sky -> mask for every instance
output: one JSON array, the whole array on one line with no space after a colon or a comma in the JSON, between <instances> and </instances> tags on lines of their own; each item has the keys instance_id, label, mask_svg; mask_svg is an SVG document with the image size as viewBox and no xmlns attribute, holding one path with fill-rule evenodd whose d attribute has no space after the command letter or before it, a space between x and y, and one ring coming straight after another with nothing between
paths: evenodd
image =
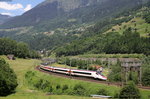
<instances>
[{"instance_id":1,"label":"sky","mask_svg":"<svg viewBox=\"0 0 150 99\"><path fill-rule=\"evenodd\" d=\"M5 15L15 16L20 15L31 9L40 3L46 0L0 0L0 14Z\"/></svg>"}]
</instances>

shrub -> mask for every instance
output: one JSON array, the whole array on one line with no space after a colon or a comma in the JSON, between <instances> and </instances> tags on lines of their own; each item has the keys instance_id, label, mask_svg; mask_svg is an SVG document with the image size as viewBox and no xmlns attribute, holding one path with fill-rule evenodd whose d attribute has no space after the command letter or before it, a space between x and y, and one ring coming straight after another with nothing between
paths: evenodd
<instances>
[{"instance_id":1,"label":"shrub","mask_svg":"<svg viewBox=\"0 0 150 99\"><path fill-rule=\"evenodd\" d=\"M132 81L136 84L140 83L138 81L138 76L137 72L134 72L130 71L129 74L129 78L128 76L129 81Z\"/></svg>"},{"instance_id":2,"label":"shrub","mask_svg":"<svg viewBox=\"0 0 150 99\"><path fill-rule=\"evenodd\" d=\"M107 96L108 95L108 91L105 89L99 89L97 93L99 95L103 95Z\"/></svg>"},{"instance_id":3,"label":"shrub","mask_svg":"<svg viewBox=\"0 0 150 99\"><path fill-rule=\"evenodd\" d=\"M63 85L62 90L63 91L67 90L68 89L68 85Z\"/></svg>"},{"instance_id":4,"label":"shrub","mask_svg":"<svg viewBox=\"0 0 150 99\"><path fill-rule=\"evenodd\" d=\"M121 81L121 67L119 63L115 66L112 66L111 72L109 73L108 78L109 81Z\"/></svg>"},{"instance_id":5,"label":"shrub","mask_svg":"<svg viewBox=\"0 0 150 99\"><path fill-rule=\"evenodd\" d=\"M118 99L119 95L120 94L116 92L113 97L113 99Z\"/></svg>"},{"instance_id":6,"label":"shrub","mask_svg":"<svg viewBox=\"0 0 150 99\"><path fill-rule=\"evenodd\" d=\"M60 89L62 87L58 84L56 87L56 89Z\"/></svg>"},{"instance_id":7,"label":"shrub","mask_svg":"<svg viewBox=\"0 0 150 99\"><path fill-rule=\"evenodd\" d=\"M145 68L143 72L142 79L142 84L145 86L150 86L150 68Z\"/></svg>"},{"instance_id":8,"label":"shrub","mask_svg":"<svg viewBox=\"0 0 150 99\"><path fill-rule=\"evenodd\" d=\"M84 96L86 92L85 93L86 90L82 85L78 84L76 84L73 89L73 94L75 95Z\"/></svg>"},{"instance_id":9,"label":"shrub","mask_svg":"<svg viewBox=\"0 0 150 99\"><path fill-rule=\"evenodd\" d=\"M50 85L51 85L49 81L45 80L43 80L43 82L41 86L41 89L45 91L49 90Z\"/></svg>"},{"instance_id":10,"label":"shrub","mask_svg":"<svg viewBox=\"0 0 150 99\"><path fill-rule=\"evenodd\" d=\"M133 82L129 82L127 85L122 88L119 95L119 99L140 99L141 96L138 88L136 88L135 84Z\"/></svg>"},{"instance_id":11,"label":"shrub","mask_svg":"<svg viewBox=\"0 0 150 99\"><path fill-rule=\"evenodd\" d=\"M150 86L150 56L148 56L143 59L143 63L142 68L143 68L142 73L142 84L146 86Z\"/></svg>"},{"instance_id":12,"label":"shrub","mask_svg":"<svg viewBox=\"0 0 150 99\"><path fill-rule=\"evenodd\" d=\"M50 87L52 87L49 81L48 81L44 79L37 79L39 80L34 80L36 81L30 83L33 83L33 86L38 89L40 90L47 91L52 91L52 88Z\"/></svg>"},{"instance_id":13,"label":"shrub","mask_svg":"<svg viewBox=\"0 0 150 99\"><path fill-rule=\"evenodd\" d=\"M13 70L9 67L9 63L8 65L5 60L1 58L0 59L0 96L6 96L14 92L15 92L15 88L16 88L18 84L17 83L17 79L16 75Z\"/></svg>"},{"instance_id":14,"label":"shrub","mask_svg":"<svg viewBox=\"0 0 150 99\"><path fill-rule=\"evenodd\" d=\"M49 92L52 92L53 90L52 86L49 86Z\"/></svg>"}]
</instances>

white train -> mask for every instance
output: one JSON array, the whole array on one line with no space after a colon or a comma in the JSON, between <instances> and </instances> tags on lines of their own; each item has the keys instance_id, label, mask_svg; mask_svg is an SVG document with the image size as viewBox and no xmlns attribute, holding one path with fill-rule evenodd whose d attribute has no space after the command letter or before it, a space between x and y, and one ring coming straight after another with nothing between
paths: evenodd
<instances>
[{"instance_id":1,"label":"white train","mask_svg":"<svg viewBox=\"0 0 150 99\"><path fill-rule=\"evenodd\" d=\"M45 66L41 65L40 68L41 69L52 72L62 73L65 74L77 76L89 77L102 80L107 80L107 77L103 76L101 72L91 71L83 70L71 69L65 68L61 68L49 66Z\"/></svg>"}]
</instances>

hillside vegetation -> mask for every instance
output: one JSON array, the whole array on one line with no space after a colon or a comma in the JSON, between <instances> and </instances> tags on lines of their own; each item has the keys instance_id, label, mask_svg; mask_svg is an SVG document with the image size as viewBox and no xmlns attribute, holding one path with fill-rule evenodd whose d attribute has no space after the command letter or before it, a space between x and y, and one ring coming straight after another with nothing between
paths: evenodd
<instances>
[{"instance_id":1,"label":"hillside vegetation","mask_svg":"<svg viewBox=\"0 0 150 99\"><path fill-rule=\"evenodd\" d=\"M0 26L0 37L10 37L18 41L23 41L28 43L32 49L40 50L43 49L51 50L69 43L75 40L82 39L93 36L111 28L111 26L122 22L128 21L134 16L129 14L132 14L132 10L134 11L138 9L142 6L140 5L147 3L147 0L141 0L144 2L143 3L139 0L48 0L46 1L20 16L15 17ZM127 15L128 17L124 19L114 21L116 16L119 16L117 15L124 12L124 11L128 12ZM94 25L94 28L90 28L88 27L93 27Z\"/></svg>"},{"instance_id":2,"label":"hillside vegetation","mask_svg":"<svg viewBox=\"0 0 150 99\"><path fill-rule=\"evenodd\" d=\"M2 58L0 56L0 96L6 96L15 92L15 88L16 88L18 84L17 83L17 79L16 75L12 69L10 68L8 63L6 63L6 61Z\"/></svg>"},{"instance_id":3,"label":"hillside vegetation","mask_svg":"<svg viewBox=\"0 0 150 99\"><path fill-rule=\"evenodd\" d=\"M102 34L98 36L94 36L93 38L89 38L82 40L76 41L72 43L62 47L63 48L58 48L56 51L56 55L59 56L66 55L64 56L69 56L82 54L91 53L97 54L101 53L114 54L120 54L118 53L124 54L128 54L137 53L141 54L143 53L147 55L149 55L150 54L149 50L150 52L149 38L141 37L140 37L139 33L135 32L132 32L131 28L128 28L121 36L119 33L113 32L105 34Z\"/></svg>"},{"instance_id":4,"label":"hillside vegetation","mask_svg":"<svg viewBox=\"0 0 150 99\"><path fill-rule=\"evenodd\" d=\"M80 39L74 41L69 44L67 44L64 46L58 48L53 52L56 52L56 55L59 56L65 55L66 56L84 54L99 54L103 53L110 54L129 54L136 53L148 55L150 54L149 52L150 48L149 33L150 29L149 18L148 16L150 12L149 12L150 7L149 5L145 5L147 6L140 8L142 7L137 8L132 11L129 11L118 14L118 17L115 18L110 21L111 20L105 20L100 22L96 24L92 27L88 28L85 32L80 38Z\"/></svg>"},{"instance_id":5,"label":"hillside vegetation","mask_svg":"<svg viewBox=\"0 0 150 99\"><path fill-rule=\"evenodd\" d=\"M150 32L150 24L148 23L146 23L145 19L141 18L142 17L138 17L134 18L128 22L125 23L125 22L120 25L121 24L112 27L112 29L108 30L107 33L110 32L117 32L121 34L123 34L123 33L125 30L126 29L130 27L133 29L134 29L139 33L140 33L141 36L148 37L150 36L149 34Z\"/></svg>"},{"instance_id":6,"label":"hillside vegetation","mask_svg":"<svg viewBox=\"0 0 150 99\"><path fill-rule=\"evenodd\" d=\"M40 62L39 60L27 59L21 59L17 58L15 61L11 60L9 60L4 56L0 56L3 58L10 64L10 66L15 72L17 76L18 86L16 90L16 93L6 97L0 97L0 99L26 99L24 98L31 99L47 99L51 98L60 99L90 99L92 98L74 96L70 96L66 95L69 94L73 95L73 93L70 93L72 89L74 89L76 93L77 92L79 91L73 88L76 86L78 86L79 83L83 88L85 90L89 90L83 95L88 95L94 93L100 92L99 90L103 89L106 90L106 94L113 96L114 96L116 92L118 92L120 88L118 87L113 86L109 86L101 84L92 83L84 81L80 81L66 78L63 78L46 74L39 72L34 69ZM142 99L147 99L147 98L150 93L150 91L148 90L140 90L142 97ZM52 87L52 92L55 94L50 96L46 95L46 92L50 92L46 89L48 88L46 87L51 86L50 88ZM39 81L45 82L49 83L51 83L44 87L41 86L44 86L40 84ZM34 86L39 83L38 87ZM56 93L62 95L55 95ZM30 75L33 73L35 75ZM57 88L58 88L58 90L54 89ZM63 92L61 91L66 90ZM29 77L27 77L28 74ZM80 92L82 90L81 88ZM66 86L68 87L63 87ZM30 70L30 74L29 72ZM26 78L25 76L26 75ZM44 91L41 91L42 90Z\"/></svg>"},{"instance_id":7,"label":"hillside vegetation","mask_svg":"<svg viewBox=\"0 0 150 99\"><path fill-rule=\"evenodd\" d=\"M20 58L39 58L40 57L38 53L35 51L30 49L28 45L26 43L20 42L18 43L14 40L13 40L6 38L0 38L0 55L10 55L10 54Z\"/></svg>"}]
</instances>

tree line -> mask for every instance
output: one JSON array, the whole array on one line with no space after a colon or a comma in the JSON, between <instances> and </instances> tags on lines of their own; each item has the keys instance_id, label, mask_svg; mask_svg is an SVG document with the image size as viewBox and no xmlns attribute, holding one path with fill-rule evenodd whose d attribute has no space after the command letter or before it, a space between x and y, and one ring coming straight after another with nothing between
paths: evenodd
<instances>
[{"instance_id":1,"label":"tree line","mask_svg":"<svg viewBox=\"0 0 150 99\"><path fill-rule=\"evenodd\" d=\"M95 60L96 61L91 60L87 60L77 59L73 59L66 57L64 58L60 58L58 62L59 64L63 64L73 67L77 67L78 69L82 69L95 70L93 71L97 70L96 67L92 66L93 65L101 65L99 66L103 65L103 67L106 67L108 63L107 61Z\"/></svg>"},{"instance_id":2,"label":"tree line","mask_svg":"<svg viewBox=\"0 0 150 99\"><path fill-rule=\"evenodd\" d=\"M113 54L119 54L117 53L124 54L131 54L136 53L140 54L142 53L146 55L149 55L150 53L150 38L148 37L140 37L139 33L138 33L134 30L131 28L129 28L125 30L123 34L120 34L116 32L112 32L105 34L101 34L101 35L90 38L86 38L82 40L76 41L73 42L67 45L55 50L57 56L63 56L61 55L67 56L83 54L87 53L98 54L102 53Z\"/></svg>"},{"instance_id":3,"label":"tree line","mask_svg":"<svg viewBox=\"0 0 150 99\"><path fill-rule=\"evenodd\" d=\"M12 54L16 56L16 57L23 58L39 58L40 57L38 53L35 51L30 49L28 45L25 43L21 42L17 42L14 40L12 40L8 38L0 38L0 55L5 55Z\"/></svg>"}]
</instances>

